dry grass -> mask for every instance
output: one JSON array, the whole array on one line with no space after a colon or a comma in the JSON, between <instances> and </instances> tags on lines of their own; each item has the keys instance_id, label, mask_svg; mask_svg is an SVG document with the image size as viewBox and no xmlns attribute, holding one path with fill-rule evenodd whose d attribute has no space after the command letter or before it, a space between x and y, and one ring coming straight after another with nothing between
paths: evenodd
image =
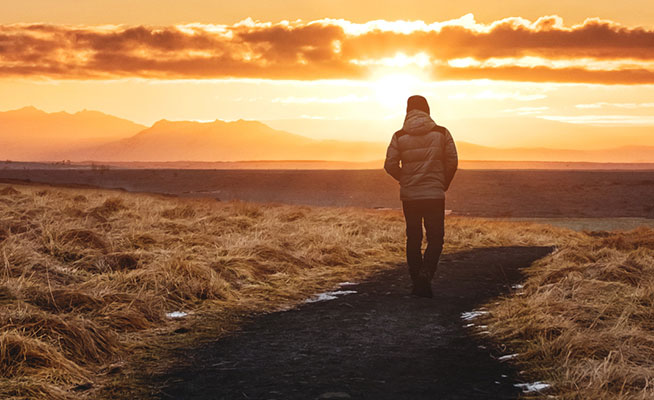
<instances>
[{"instance_id":1,"label":"dry grass","mask_svg":"<svg viewBox=\"0 0 654 400\"><path fill-rule=\"evenodd\" d=\"M5 378L0 383L0 397L19 398L79 398L73 387L95 379L96 374L109 364L119 362L153 330L175 329L176 324L165 317L166 311L185 310L200 318L203 312L224 314L268 311L291 306L315 293L335 286L339 281L360 279L380 269L394 266L403 259L403 220L399 212L272 205L256 205L237 202L221 203L210 200L183 200L109 191L2 185L0 189L0 353L0 371ZM518 234L484 225L478 221L460 222L452 218L450 225L449 250L491 245L547 242L547 233L526 224Z\"/></svg>"},{"instance_id":2,"label":"dry grass","mask_svg":"<svg viewBox=\"0 0 654 400\"><path fill-rule=\"evenodd\" d=\"M179 325L165 317L165 313L182 309L198 320L209 313L226 315L268 311L289 307L316 293L333 287L340 281L361 279L381 269L403 263L404 227L401 212L216 202L211 200L185 200L98 190L0 185L0 373L0 397L16 399L72 399L84 397L75 386L98 381L98 374L128 359L150 333L171 331ZM493 308L493 333L519 347L530 370L556 383L559 393L617 393L639 387L651 394L647 360L654 348L650 319L654 298L654 266L650 249L654 233L645 230L629 235L582 234L537 224L503 222L463 218L447 218L446 252L488 246L557 244L558 252L534 266L523 296L511 297Z\"/></svg>"},{"instance_id":3,"label":"dry grass","mask_svg":"<svg viewBox=\"0 0 654 400\"><path fill-rule=\"evenodd\" d=\"M526 372L527 378L550 381L554 387L546 393L565 399L654 399L654 249L654 229L640 228L629 232L589 232L573 241L561 245L557 251L536 263L528 270L530 276L524 287L512 296L490 306L489 326L492 334L520 354L517 361Z\"/></svg>"}]
</instances>

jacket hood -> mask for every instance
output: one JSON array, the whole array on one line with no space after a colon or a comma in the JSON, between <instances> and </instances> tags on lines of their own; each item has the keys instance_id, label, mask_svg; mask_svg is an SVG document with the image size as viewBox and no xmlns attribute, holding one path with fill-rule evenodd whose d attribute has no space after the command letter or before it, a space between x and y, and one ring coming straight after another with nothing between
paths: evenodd
<instances>
[{"instance_id":1,"label":"jacket hood","mask_svg":"<svg viewBox=\"0 0 654 400\"><path fill-rule=\"evenodd\" d=\"M423 135L432 130L437 125L431 118L429 114L425 112L420 110L416 109L409 111L406 115L402 129L404 131L410 135Z\"/></svg>"}]
</instances>

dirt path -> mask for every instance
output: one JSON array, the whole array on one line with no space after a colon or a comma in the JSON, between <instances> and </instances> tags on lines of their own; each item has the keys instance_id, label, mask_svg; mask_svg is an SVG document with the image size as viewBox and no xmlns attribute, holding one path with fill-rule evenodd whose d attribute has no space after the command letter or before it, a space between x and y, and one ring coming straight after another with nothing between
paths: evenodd
<instances>
[{"instance_id":1,"label":"dirt path","mask_svg":"<svg viewBox=\"0 0 654 400\"><path fill-rule=\"evenodd\" d=\"M485 302L509 290L511 285L521 279L520 268L547 254L552 249L539 247L504 247L468 251L444 256L434 286L435 297L431 299L414 298L406 295L409 283L403 267L382 273L359 285L343 287L358 293L339 296L336 300L308 303L294 310L255 317L239 332L199 348L185 350L177 367L158 379L165 388L162 399L310 399L323 398L382 399L495 399L516 398L520 391L512 385L518 382L517 373L509 364L496 360L501 354L464 324L460 313L473 310Z\"/></svg>"}]
</instances>

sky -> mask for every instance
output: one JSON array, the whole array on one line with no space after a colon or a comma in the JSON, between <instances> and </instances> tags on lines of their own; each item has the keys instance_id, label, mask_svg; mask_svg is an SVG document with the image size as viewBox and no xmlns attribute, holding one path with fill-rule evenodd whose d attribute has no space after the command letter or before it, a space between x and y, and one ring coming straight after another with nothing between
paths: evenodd
<instances>
[{"instance_id":1,"label":"sky","mask_svg":"<svg viewBox=\"0 0 654 400\"><path fill-rule=\"evenodd\" d=\"M274 127L317 138L386 141L401 126L407 96L420 93L429 99L435 121L449 127L456 139L498 147L602 148L625 145L654 145L654 101L654 8L649 1L469 1L284 1L266 2L245 0L234 2L200 0L170 1L25 0L0 2L0 111L32 105L47 111L97 110L149 125L160 119L202 121L248 119L262 120ZM580 128L564 135L551 135L551 120ZM615 127L616 135L592 137L593 127ZM621 135L637 127L639 134ZM486 128L491 118L493 131Z\"/></svg>"}]
</instances>

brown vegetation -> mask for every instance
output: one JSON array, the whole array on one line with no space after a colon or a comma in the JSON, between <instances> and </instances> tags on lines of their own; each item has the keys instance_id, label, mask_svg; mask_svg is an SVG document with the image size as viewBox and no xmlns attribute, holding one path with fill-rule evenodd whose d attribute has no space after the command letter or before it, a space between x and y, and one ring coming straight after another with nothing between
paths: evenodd
<instances>
[{"instance_id":1,"label":"brown vegetation","mask_svg":"<svg viewBox=\"0 0 654 400\"><path fill-rule=\"evenodd\" d=\"M561 246L551 255L539 261L528 270L530 276L523 288L518 289L514 295L490 306L488 321L491 334L520 355L514 360L525 370L525 379L547 381L554 386L546 393L567 399L650 399L654 397L654 369L651 364L654 357L654 229L640 228L629 232L588 232Z\"/></svg>"},{"instance_id":2,"label":"brown vegetation","mask_svg":"<svg viewBox=\"0 0 654 400\"><path fill-rule=\"evenodd\" d=\"M1 186L0 191L0 317L0 371L4 377L0 383L0 396L14 398L75 398L73 388L94 380L101 368L127 358L127 349L134 349L140 337L153 329L175 329L176 324L165 316L166 312L184 310L199 319L204 311L226 314L272 310L290 306L341 281L357 279L402 261L403 223L399 212L274 205L259 205L237 202L222 203L211 200L184 200L97 190L57 189L34 186ZM506 243L508 238L470 222L451 220L449 249ZM548 240L538 230L524 225L522 238L512 235L510 243Z\"/></svg>"},{"instance_id":3,"label":"brown vegetation","mask_svg":"<svg viewBox=\"0 0 654 400\"><path fill-rule=\"evenodd\" d=\"M38 398L71 399L83 396L74 389L101 382L101 376L130 358L152 332L171 331L180 326L165 313L180 310L192 314L187 318L201 320L206 313L226 315L271 311L292 306L315 293L335 287L340 281L361 279L378 270L393 267L403 261L404 226L400 212L339 208L326 208L167 198L99 190L0 185L0 375L0 397L19 399ZM654 372L647 366L654 347L651 309L654 304L654 251L650 229L625 234L593 232L586 234L536 224L503 222L464 218L448 218L446 253L478 247L510 245L558 245L558 251L533 267L524 291L491 307L491 332L521 351L520 361L534 377L552 382L557 392L574 397L616 398L610 395L635 393L652 394L649 383Z\"/></svg>"}]
</instances>

